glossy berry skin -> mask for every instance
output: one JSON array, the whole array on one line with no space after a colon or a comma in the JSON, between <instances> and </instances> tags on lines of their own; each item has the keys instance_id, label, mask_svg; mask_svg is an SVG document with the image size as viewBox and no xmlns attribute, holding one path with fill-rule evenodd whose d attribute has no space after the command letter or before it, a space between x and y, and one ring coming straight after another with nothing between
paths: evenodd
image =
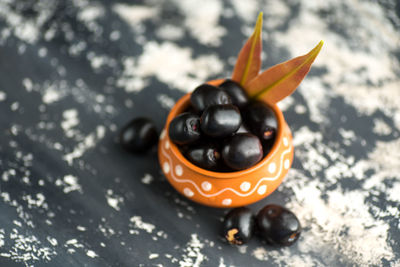
<instances>
[{"instance_id":1,"label":"glossy berry skin","mask_svg":"<svg viewBox=\"0 0 400 267\"><path fill-rule=\"evenodd\" d=\"M207 84L202 84L195 89L192 93L190 99L192 105L197 112L203 112L208 106L226 104L230 104L231 100L228 94L224 91L214 86Z\"/></svg>"},{"instance_id":2,"label":"glossy berry skin","mask_svg":"<svg viewBox=\"0 0 400 267\"><path fill-rule=\"evenodd\" d=\"M248 96L244 89L240 85L240 84L235 82L235 81L228 79L218 86L223 90L230 96L232 103L241 109L242 108L248 104L249 100Z\"/></svg>"},{"instance_id":3,"label":"glossy berry skin","mask_svg":"<svg viewBox=\"0 0 400 267\"><path fill-rule=\"evenodd\" d=\"M242 112L245 121L247 125L251 132L257 136L262 140L269 140L274 138L278 127L277 120L275 115L272 109L266 104L262 102L258 101L250 103Z\"/></svg>"},{"instance_id":4,"label":"glossy berry skin","mask_svg":"<svg viewBox=\"0 0 400 267\"><path fill-rule=\"evenodd\" d=\"M224 218L223 225L223 235L227 241L231 244L236 245L241 245L248 242L253 235L255 222L254 216L249 208L245 207L236 208L231 210Z\"/></svg>"},{"instance_id":5,"label":"glossy berry skin","mask_svg":"<svg viewBox=\"0 0 400 267\"><path fill-rule=\"evenodd\" d=\"M156 128L154 124L150 119L140 117L134 119L124 126L120 132L119 137L119 142L124 149L130 152L137 153L144 152L149 149L153 146L158 142L158 134Z\"/></svg>"},{"instance_id":6,"label":"glossy berry skin","mask_svg":"<svg viewBox=\"0 0 400 267\"><path fill-rule=\"evenodd\" d=\"M262 143L264 156L263 157L267 156L273 147L273 146L275 142L275 138L267 140L262 140L261 143Z\"/></svg>"},{"instance_id":7,"label":"glossy berry skin","mask_svg":"<svg viewBox=\"0 0 400 267\"><path fill-rule=\"evenodd\" d=\"M263 156L263 152L262 145L258 138L254 135L249 133L238 133L231 137L227 141L222 149L222 156L223 160L227 166L235 170L243 170L248 168L254 165L260 161Z\"/></svg>"},{"instance_id":8,"label":"glossy berry skin","mask_svg":"<svg viewBox=\"0 0 400 267\"><path fill-rule=\"evenodd\" d=\"M217 146L208 142L193 145L186 149L185 154L187 159L195 165L201 168L212 171L218 168L221 156Z\"/></svg>"},{"instance_id":9,"label":"glossy berry skin","mask_svg":"<svg viewBox=\"0 0 400 267\"><path fill-rule=\"evenodd\" d=\"M242 121L239 109L235 106L231 104L227 104L225 105L218 105L210 106L203 111L200 122L203 133L211 137L223 137L231 135L237 131L241 125Z\"/></svg>"},{"instance_id":10,"label":"glossy berry skin","mask_svg":"<svg viewBox=\"0 0 400 267\"><path fill-rule=\"evenodd\" d=\"M295 214L289 210L281 206L273 204L270 204L261 209L257 215L256 220L257 225L258 233L263 239L269 243L284 246L289 246L296 242L300 235L301 231L301 226L299 221Z\"/></svg>"},{"instance_id":11,"label":"glossy berry skin","mask_svg":"<svg viewBox=\"0 0 400 267\"><path fill-rule=\"evenodd\" d=\"M190 113L182 113L173 119L170 123L168 130L170 139L176 144L183 145L192 143L198 140L201 136L200 129L200 119L197 115Z\"/></svg>"}]
</instances>

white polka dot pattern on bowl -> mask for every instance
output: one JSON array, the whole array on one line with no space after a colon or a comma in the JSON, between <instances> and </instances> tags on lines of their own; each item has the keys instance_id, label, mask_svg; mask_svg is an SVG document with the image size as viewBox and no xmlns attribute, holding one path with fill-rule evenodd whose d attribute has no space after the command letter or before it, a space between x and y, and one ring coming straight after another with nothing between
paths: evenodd
<instances>
[{"instance_id":1,"label":"white polka dot pattern on bowl","mask_svg":"<svg viewBox=\"0 0 400 267\"><path fill-rule=\"evenodd\" d=\"M212 184L209 182L206 181L201 184L201 185L204 191L210 191L212 188Z\"/></svg>"},{"instance_id":2,"label":"white polka dot pattern on bowl","mask_svg":"<svg viewBox=\"0 0 400 267\"><path fill-rule=\"evenodd\" d=\"M268 170L272 175L276 170L276 164L273 162L269 164L268 166Z\"/></svg>"},{"instance_id":3,"label":"white polka dot pattern on bowl","mask_svg":"<svg viewBox=\"0 0 400 267\"><path fill-rule=\"evenodd\" d=\"M160 138L161 140L165 138L166 133L165 129L163 129L160 135Z\"/></svg>"},{"instance_id":4,"label":"white polka dot pattern on bowl","mask_svg":"<svg viewBox=\"0 0 400 267\"><path fill-rule=\"evenodd\" d=\"M284 167L285 169L289 169L290 165L290 160L288 159L287 158L284 162Z\"/></svg>"},{"instance_id":5,"label":"white polka dot pattern on bowl","mask_svg":"<svg viewBox=\"0 0 400 267\"><path fill-rule=\"evenodd\" d=\"M259 187L257 191L258 194L261 195L265 194L266 192L267 186L265 185L263 185Z\"/></svg>"},{"instance_id":6,"label":"white polka dot pattern on bowl","mask_svg":"<svg viewBox=\"0 0 400 267\"><path fill-rule=\"evenodd\" d=\"M170 166L168 162L164 162L163 165L163 170L165 173L169 173L170 169Z\"/></svg>"},{"instance_id":7,"label":"white polka dot pattern on bowl","mask_svg":"<svg viewBox=\"0 0 400 267\"><path fill-rule=\"evenodd\" d=\"M188 188L184 188L183 192L185 196L190 197L194 196L194 194L192 190Z\"/></svg>"},{"instance_id":8,"label":"white polka dot pattern on bowl","mask_svg":"<svg viewBox=\"0 0 400 267\"><path fill-rule=\"evenodd\" d=\"M251 183L247 182L243 182L240 186L240 188L243 192L247 192L250 188L251 187Z\"/></svg>"},{"instance_id":9,"label":"white polka dot pattern on bowl","mask_svg":"<svg viewBox=\"0 0 400 267\"><path fill-rule=\"evenodd\" d=\"M232 203L232 199L228 198L226 200L225 198L222 202L222 205L227 206L231 205Z\"/></svg>"},{"instance_id":10,"label":"white polka dot pattern on bowl","mask_svg":"<svg viewBox=\"0 0 400 267\"><path fill-rule=\"evenodd\" d=\"M178 164L178 165L175 166L175 172L178 176L182 176L183 172L182 166Z\"/></svg>"},{"instance_id":11,"label":"white polka dot pattern on bowl","mask_svg":"<svg viewBox=\"0 0 400 267\"><path fill-rule=\"evenodd\" d=\"M284 146L288 146L289 144L287 137L285 137L284 136L283 141Z\"/></svg>"}]
</instances>

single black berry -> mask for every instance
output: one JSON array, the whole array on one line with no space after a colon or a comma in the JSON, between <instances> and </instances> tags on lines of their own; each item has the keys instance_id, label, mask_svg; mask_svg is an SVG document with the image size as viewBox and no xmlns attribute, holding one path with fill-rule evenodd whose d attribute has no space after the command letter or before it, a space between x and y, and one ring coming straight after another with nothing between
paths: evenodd
<instances>
[{"instance_id":1,"label":"single black berry","mask_svg":"<svg viewBox=\"0 0 400 267\"><path fill-rule=\"evenodd\" d=\"M233 104L240 108L242 108L248 104L249 100L247 94L243 88L239 84L232 80L228 79L222 83L222 84L218 86L225 91L230 97Z\"/></svg>"},{"instance_id":2,"label":"single black berry","mask_svg":"<svg viewBox=\"0 0 400 267\"><path fill-rule=\"evenodd\" d=\"M158 134L155 126L153 122L149 119L143 117L139 117L134 119L124 126L120 132L119 137L119 142L123 148L128 151L136 153L143 152L149 149L153 146L158 142Z\"/></svg>"},{"instance_id":3,"label":"single black berry","mask_svg":"<svg viewBox=\"0 0 400 267\"><path fill-rule=\"evenodd\" d=\"M259 140L255 135L248 133L238 133L228 139L224 146L222 150L222 157L226 165L235 170L241 170L246 169L254 165L261 160L263 155L263 151L262 146Z\"/></svg>"},{"instance_id":4,"label":"single black berry","mask_svg":"<svg viewBox=\"0 0 400 267\"><path fill-rule=\"evenodd\" d=\"M219 165L220 160L221 156L217 146L209 142L203 142L205 143L196 144L189 147L184 152L188 160L197 166L209 170L215 170Z\"/></svg>"},{"instance_id":5,"label":"single black berry","mask_svg":"<svg viewBox=\"0 0 400 267\"><path fill-rule=\"evenodd\" d=\"M203 84L199 86L192 92L190 99L192 106L199 112L203 112L208 106L224 104L230 104L231 100L229 96L225 91L218 88L214 86L207 84Z\"/></svg>"},{"instance_id":6,"label":"single black berry","mask_svg":"<svg viewBox=\"0 0 400 267\"><path fill-rule=\"evenodd\" d=\"M174 143L181 145L193 143L199 139L201 135L200 132L200 119L197 115L190 113L182 113L176 117L170 122L169 129L169 136Z\"/></svg>"},{"instance_id":7,"label":"single black berry","mask_svg":"<svg viewBox=\"0 0 400 267\"><path fill-rule=\"evenodd\" d=\"M274 139L277 129L278 125L277 124L277 120L273 111L268 105L259 101L250 103L243 111L244 120L246 124L249 128L252 133L256 135L262 140L267 140Z\"/></svg>"},{"instance_id":8,"label":"single black berry","mask_svg":"<svg viewBox=\"0 0 400 267\"><path fill-rule=\"evenodd\" d=\"M261 141L263 148L263 153L264 157L268 155L271 150L272 149L275 142L275 138L267 140L261 140Z\"/></svg>"},{"instance_id":9,"label":"single black berry","mask_svg":"<svg viewBox=\"0 0 400 267\"><path fill-rule=\"evenodd\" d=\"M218 105L210 106L204 110L203 114L202 114L200 123L201 125L201 130L207 135L213 137L223 137L231 135L236 132L239 128L242 121L239 109L235 106L231 104L227 104L225 105Z\"/></svg>"},{"instance_id":10,"label":"single black berry","mask_svg":"<svg viewBox=\"0 0 400 267\"><path fill-rule=\"evenodd\" d=\"M223 235L227 241L231 244L237 245L241 245L249 241L253 235L255 222L254 216L249 208L245 207L236 208L231 210L224 218L223 225Z\"/></svg>"},{"instance_id":11,"label":"single black berry","mask_svg":"<svg viewBox=\"0 0 400 267\"><path fill-rule=\"evenodd\" d=\"M261 209L257 215L256 220L257 224L258 234L265 240L269 243L274 244L285 246L289 246L293 244L299 238L301 231L301 226L299 221L296 215L289 210L281 206L273 204L270 204Z\"/></svg>"}]
</instances>

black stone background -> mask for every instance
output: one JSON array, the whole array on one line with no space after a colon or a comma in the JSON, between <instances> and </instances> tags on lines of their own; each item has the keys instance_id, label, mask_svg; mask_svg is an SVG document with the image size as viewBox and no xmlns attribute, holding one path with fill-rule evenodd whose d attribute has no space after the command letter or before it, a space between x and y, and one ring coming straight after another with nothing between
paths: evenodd
<instances>
[{"instance_id":1,"label":"black stone background","mask_svg":"<svg viewBox=\"0 0 400 267\"><path fill-rule=\"evenodd\" d=\"M99 2L106 7L105 15L96 20L102 27L103 33L99 35L92 32L77 19L78 8L69 1L54 1L55 12L41 27L42 32L53 26L56 30L56 37L47 42L43 36L34 44L26 43L13 36L0 45L0 89L8 94L6 100L0 103L0 174L11 168L16 170L16 175L7 182L0 181L0 192L9 192L10 198L16 200L27 216L22 219L17 208L0 200L0 227L8 234L16 227L14 220L20 221L23 225L19 232L28 236L32 235L51 248L46 239L48 235L57 239L59 245L54 247L57 253L49 262L45 260L23 262L10 260L6 257L0 257L0 266L135 266L178 265L162 255L167 253L180 260L191 233L197 233L202 242L213 241L214 247L206 246L201 251L207 258L201 266L217 266L222 257L226 266L275 266L274 262L260 262L248 253L240 254L237 248L225 244L219 236L221 220L227 210L208 208L191 202L180 196L165 180L158 165L156 148L144 156L130 155L120 149L115 140L117 132L111 130L114 124L118 129L135 116L145 115L153 119L161 130L168 112L153 96L161 91L176 100L184 94L152 77L146 89L138 93L126 93L123 89L115 87L115 81L122 71L122 59L127 56L137 57L143 52L129 26L110 10L113 2L105 1ZM360 116L355 109L339 98L333 100L328 116L332 123L328 125L317 125L309 120L309 112L299 115L291 108L284 113L293 132L305 125L313 130L323 132L324 141L340 142L340 137L336 132L339 123L337 119L340 114L347 116L350 128L363 135L370 144L383 138L365 130L375 118L381 118L391 126L394 122L384 114L377 112L372 117ZM65 137L59 125L64 109L78 109L80 123L77 127L85 135L93 133L98 125L103 125L107 128L105 137L70 166L62 159L62 155L73 150L77 142ZM220 22L230 33L221 38L223 45L216 47L204 46L188 35L175 43L193 48L193 57L211 51L224 61L236 54L247 37L237 28L241 22L235 15L231 18L223 17ZM29 92L23 87L22 80L27 77L35 84L49 81L57 84L65 80L69 91L67 95L55 104L45 106L45 112L38 109L43 106L38 87ZM108 55L115 60L115 66L105 66L96 71L92 69L85 53L76 57L68 55L70 45L81 40L87 41L87 51ZM158 20L145 21L146 39L162 42L152 30L165 21L179 25L182 15L167 2L161 1L162 12ZM140 235L129 235L129 218L135 215L141 216L143 221L151 223L169 235L167 239L160 238L154 242L155 233L150 234L140 231ZM278 47L275 42L267 37L264 41L264 50L269 56L262 66L271 66L291 56L284 47ZM65 195L53 182L67 174L77 176L84 193L74 192ZM27 18L36 18L41 13L35 1L10 3L13 9ZM21 197L27 194L34 195L40 191L46 198L48 209L30 207ZM267 203L284 203L290 192L275 192L265 200L250 206L256 211ZM103 111L96 113L93 109L97 92L106 95L105 103L115 109L113 115ZM124 201L118 212L107 204L105 196L107 189L112 189L114 193L123 197ZM347 147L356 158L362 158L372 149L372 145L364 146L356 142L353 146ZM62 244L75 237L85 248L70 254ZM388 218L392 227L390 233L394 250L399 247L399 232L394 229L398 223L395 218ZM115 230L114 234L107 237L98 230L99 223ZM110 31L118 29L121 33L121 39L115 42L108 42ZM350 190L360 187L355 180L347 179L341 183ZM377 207L383 207L387 204L383 195L370 200ZM143 184L140 179L147 172L155 178L150 186ZM327 69L313 68L309 76L329 75ZM233 65L225 64L223 73L219 73L209 79L229 75ZM40 121L55 123L55 127L47 130L37 128ZM284 2L291 7L291 16L296 17L300 3L294 4ZM265 244L254 238L249 244L248 250ZM86 248L96 252L100 256L92 259L86 255ZM0 252L7 253L9 238L7 234ZM70 28L74 34L73 40L66 39L65 28ZM53 142L60 142L64 148L62 152L52 148ZM55 213L50 227L46 222L49 210ZM43 47L47 48L47 54L44 58L38 57L38 50ZM27 164L22 158L29 153L33 154L33 161ZM335 255L339 266L349 265L339 255ZM135 105L130 109L124 105L126 99L131 99ZM295 92L294 101L304 103L301 95ZM17 111L11 110L10 105L17 101L20 107ZM156 260L147 258L150 252L160 254ZM400 134L396 130L385 139L391 140ZM21 180L29 170L29 185ZM84 89L75 85L80 78L85 83ZM299 169L303 168L295 158L293 167ZM78 224L88 229L84 232L76 230ZM290 248L291 253L296 254L297 244ZM39 179L45 180L45 186L38 186ZM7 25L0 18L0 30ZM389 262L383 259L381 265L390 266ZM27 226L26 221L33 221L34 227ZM60 66L65 68L67 72L60 74ZM185 218L178 218L178 212L184 213ZM17 52L20 48L26 49L22 55ZM134 3L148 5L144 0ZM57 59L55 66L51 63L51 59ZM398 259L400 255L398 249L395 253ZM278 31L286 31L284 25ZM12 125L18 131L12 133ZM332 26L332 31L341 30ZM99 246L102 241L107 247ZM266 246L269 251L276 249Z\"/></svg>"}]
</instances>

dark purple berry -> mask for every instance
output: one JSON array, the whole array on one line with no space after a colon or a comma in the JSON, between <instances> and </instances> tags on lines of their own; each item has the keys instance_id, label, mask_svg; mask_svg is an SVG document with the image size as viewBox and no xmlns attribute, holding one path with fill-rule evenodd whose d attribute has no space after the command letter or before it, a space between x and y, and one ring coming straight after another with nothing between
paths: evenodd
<instances>
[{"instance_id":1,"label":"dark purple berry","mask_svg":"<svg viewBox=\"0 0 400 267\"><path fill-rule=\"evenodd\" d=\"M247 94L244 89L244 88L240 86L240 84L235 82L235 81L228 79L226 81L222 83L219 87L225 91L230 97L233 104L240 108L242 108L248 104L249 100Z\"/></svg>"},{"instance_id":2,"label":"dark purple berry","mask_svg":"<svg viewBox=\"0 0 400 267\"><path fill-rule=\"evenodd\" d=\"M276 117L272 109L266 104L262 102L258 101L250 103L243 111L242 115L243 113L244 120L246 124L249 128L252 133L256 135L262 140L269 140L274 138L278 127Z\"/></svg>"},{"instance_id":3,"label":"dark purple berry","mask_svg":"<svg viewBox=\"0 0 400 267\"><path fill-rule=\"evenodd\" d=\"M218 105L210 106L206 108L201 117L201 121L200 122L201 126L201 130L207 135L213 137L223 137L231 135L237 131L240 126L242 121L239 109L235 106L230 104L224 105Z\"/></svg>"},{"instance_id":4,"label":"dark purple berry","mask_svg":"<svg viewBox=\"0 0 400 267\"><path fill-rule=\"evenodd\" d=\"M214 86L207 84L202 84L195 89L191 95L190 100L193 107L199 112L203 112L208 106L226 104L230 104L231 100L228 94L224 91Z\"/></svg>"},{"instance_id":5,"label":"dark purple berry","mask_svg":"<svg viewBox=\"0 0 400 267\"><path fill-rule=\"evenodd\" d=\"M255 221L254 216L249 208L245 207L236 208L231 210L224 218L223 227L223 235L227 241L231 244L237 245L241 245L248 242L253 235Z\"/></svg>"},{"instance_id":6,"label":"dark purple berry","mask_svg":"<svg viewBox=\"0 0 400 267\"><path fill-rule=\"evenodd\" d=\"M228 139L222 150L222 157L226 165L235 170L241 170L246 169L254 165L261 160L263 155L263 151L262 146L259 140L255 135L248 133L240 133L235 135Z\"/></svg>"},{"instance_id":7,"label":"dark purple berry","mask_svg":"<svg viewBox=\"0 0 400 267\"><path fill-rule=\"evenodd\" d=\"M279 245L285 246L289 246L293 244L299 238L301 231L301 226L299 221L296 215L289 210L283 207L274 204L270 204L261 209L257 215L256 220L257 224L258 234L265 240L269 243Z\"/></svg>"},{"instance_id":8,"label":"dark purple berry","mask_svg":"<svg viewBox=\"0 0 400 267\"><path fill-rule=\"evenodd\" d=\"M216 145L212 144L208 142L206 144L205 142L200 144L196 144L186 149L185 154L188 160L197 166L208 170L215 170L219 166L219 162L221 157L220 153Z\"/></svg>"},{"instance_id":9,"label":"dark purple berry","mask_svg":"<svg viewBox=\"0 0 400 267\"><path fill-rule=\"evenodd\" d=\"M272 149L275 142L275 138L267 140L261 140L261 141L263 148L264 157L268 155L271 150Z\"/></svg>"},{"instance_id":10,"label":"dark purple berry","mask_svg":"<svg viewBox=\"0 0 400 267\"><path fill-rule=\"evenodd\" d=\"M143 152L149 149L153 146L158 142L158 134L155 126L151 120L146 118L140 117L141 118L136 118L131 121L125 126L122 129L119 135L119 142L124 149L128 151L136 153Z\"/></svg>"},{"instance_id":11,"label":"dark purple berry","mask_svg":"<svg viewBox=\"0 0 400 267\"><path fill-rule=\"evenodd\" d=\"M201 135L200 132L200 119L197 115L190 113L182 113L176 117L170 122L169 129L169 136L172 141L177 144L181 145L193 143L199 139Z\"/></svg>"}]
</instances>

